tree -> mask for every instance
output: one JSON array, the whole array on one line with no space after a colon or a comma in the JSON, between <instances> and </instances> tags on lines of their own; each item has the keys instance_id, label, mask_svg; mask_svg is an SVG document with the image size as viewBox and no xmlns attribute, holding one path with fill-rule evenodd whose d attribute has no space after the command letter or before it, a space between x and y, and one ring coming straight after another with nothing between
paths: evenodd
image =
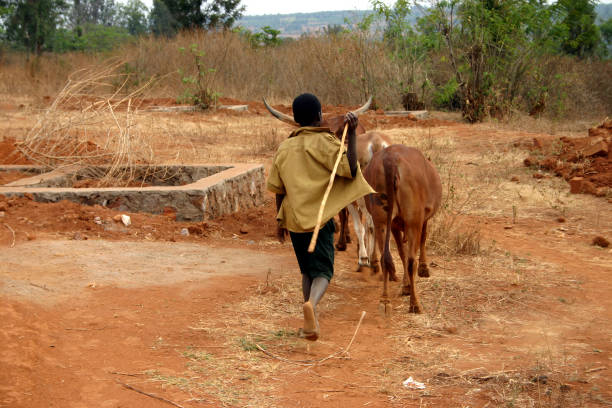
<instances>
[{"instance_id":1,"label":"tree","mask_svg":"<svg viewBox=\"0 0 612 408\"><path fill-rule=\"evenodd\" d=\"M132 35L141 35L147 32L147 17L148 9L144 3L140 0L128 0L127 4L120 7L120 13L119 24L127 30Z\"/></svg>"},{"instance_id":2,"label":"tree","mask_svg":"<svg viewBox=\"0 0 612 408\"><path fill-rule=\"evenodd\" d=\"M10 13L7 17L6 26L6 36L9 41L39 55L47 48L49 48L54 35L68 7L66 0L9 0L5 2L11 9Z\"/></svg>"},{"instance_id":3,"label":"tree","mask_svg":"<svg viewBox=\"0 0 612 408\"><path fill-rule=\"evenodd\" d=\"M546 51L552 29L549 7L541 0L441 0L435 1L430 13L446 43L450 61L460 91L462 111L465 119L471 122L481 121L487 114L503 114L514 102L524 78L535 63L535 56Z\"/></svg>"},{"instance_id":4,"label":"tree","mask_svg":"<svg viewBox=\"0 0 612 408\"><path fill-rule=\"evenodd\" d=\"M564 52L568 54L575 55L581 58L595 54L601 43L601 37L598 28L595 23L596 19L595 4L595 0L558 0L555 6L556 11L562 16L561 29L565 34L562 39L561 47Z\"/></svg>"},{"instance_id":5,"label":"tree","mask_svg":"<svg viewBox=\"0 0 612 408\"><path fill-rule=\"evenodd\" d=\"M177 23L172 14L166 5L162 0L153 0L153 7L149 16L149 26L152 33L158 36L164 36L168 37L173 36L176 32Z\"/></svg>"},{"instance_id":6,"label":"tree","mask_svg":"<svg viewBox=\"0 0 612 408\"><path fill-rule=\"evenodd\" d=\"M172 28L176 31L185 29L204 28L229 28L233 25L235 21L241 17L244 10L244 6L240 6L240 0L212 0L210 4L206 4L208 0L155 0L154 5L154 13L158 7L159 12L163 14L163 5L172 17Z\"/></svg>"},{"instance_id":7,"label":"tree","mask_svg":"<svg viewBox=\"0 0 612 408\"><path fill-rule=\"evenodd\" d=\"M120 6L116 4L114 0L74 0L72 11L72 22L75 28L86 24L112 26L115 25L119 14Z\"/></svg>"}]
</instances>

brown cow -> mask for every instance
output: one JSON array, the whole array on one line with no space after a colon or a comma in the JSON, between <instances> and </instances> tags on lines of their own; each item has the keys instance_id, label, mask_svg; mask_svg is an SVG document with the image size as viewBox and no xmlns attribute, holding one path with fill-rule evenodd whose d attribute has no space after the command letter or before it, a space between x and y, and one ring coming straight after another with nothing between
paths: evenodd
<instances>
[{"instance_id":1,"label":"brown cow","mask_svg":"<svg viewBox=\"0 0 612 408\"><path fill-rule=\"evenodd\" d=\"M391 309L388 294L388 282L390 274L394 274L389 246L391 232L393 234L404 269L402 295L410 295L410 312L420 313L421 309L416 292L414 272L417 253L420 249L418 273L422 277L429 277L425 248L427 233L427 222L437 211L441 202L442 189L439 174L430 161L417 149L401 145L392 145L374 154L364 173L366 180L378 192L365 198L366 207L373 220L376 245L382 254L383 288L381 302L385 307L385 313L389 314ZM373 258L377 256L375 248L369 248Z\"/></svg>"},{"instance_id":2,"label":"brown cow","mask_svg":"<svg viewBox=\"0 0 612 408\"><path fill-rule=\"evenodd\" d=\"M348 231L347 223L348 213L350 213L354 223L355 232L358 239L359 267L366 266L370 266L366 249L365 241L365 229L363 221L363 216L368 217L365 213L365 206L357 203L353 203L339 213L341 225L340 231ZM380 132L374 131L370 131L365 133L357 135L357 154L359 163L362 170L366 168L375 153L383 149L392 144L391 139L386 135ZM344 234L341 233L336 246L338 250L345 250L347 241L344 239Z\"/></svg>"},{"instance_id":3,"label":"brown cow","mask_svg":"<svg viewBox=\"0 0 612 408\"><path fill-rule=\"evenodd\" d=\"M364 169L374 154L378 151L391 144L390 138L382 133L374 131L367 132L360 122L356 128L357 140L357 154L361 169ZM367 259L366 246L364 245L363 238L365 231L357 210L355 207L350 206L341 211L339 215L340 221L340 228L338 241L335 247L340 251L344 251L350 240L348 225L348 212L351 212L355 226L355 230L359 240L359 264L364 266ZM321 123L321 127L326 127L330 128L332 132L341 138L344 126L344 115L336 115L332 116L326 115ZM293 126L299 127L292 117L277 110L270 106L264 98L263 101L264 105L273 116L282 121ZM358 115L366 112L371 104L372 98L371 96L365 104L352 113Z\"/></svg>"}]
</instances>

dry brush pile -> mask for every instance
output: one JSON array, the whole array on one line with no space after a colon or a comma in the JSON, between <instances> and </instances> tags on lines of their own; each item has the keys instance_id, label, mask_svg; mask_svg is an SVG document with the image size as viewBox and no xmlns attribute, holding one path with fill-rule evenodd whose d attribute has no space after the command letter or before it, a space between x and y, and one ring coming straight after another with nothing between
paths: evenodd
<instances>
[{"instance_id":1,"label":"dry brush pile","mask_svg":"<svg viewBox=\"0 0 612 408\"><path fill-rule=\"evenodd\" d=\"M37 122L17 145L20 152L34 163L52 168L87 169L87 176L97 179L99 186L126 185L135 180L135 165L149 165L153 159L153 152L147 139L135 126L136 104L145 89L151 85L150 80L131 92L125 92L125 87L130 78L120 71L124 63L117 61L98 67L84 68L73 73L52 103L39 117Z\"/></svg>"}]
</instances>

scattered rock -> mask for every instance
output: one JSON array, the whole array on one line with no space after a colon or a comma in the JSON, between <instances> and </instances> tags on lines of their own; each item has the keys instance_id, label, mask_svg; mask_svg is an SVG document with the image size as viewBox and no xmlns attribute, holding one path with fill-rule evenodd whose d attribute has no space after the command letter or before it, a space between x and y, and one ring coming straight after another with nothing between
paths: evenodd
<instances>
[{"instance_id":1,"label":"scattered rock","mask_svg":"<svg viewBox=\"0 0 612 408\"><path fill-rule=\"evenodd\" d=\"M563 217L558 217L557 220L559 223L563 223L567 220Z\"/></svg>"},{"instance_id":2,"label":"scattered rock","mask_svg":"<svg viewBox=\"0 0 612 408\"><path fill-rule=\"evenodd\" d=\"M575 194L587 193L588 194L595 194L597 189L593 183L587 180L582 177L575 177L570 180L570 193Z\"/></svg>"},{"instance_id":3,"label":"scattered rock","mask_svg":"<svg viewBox=\"0 0 612 408\"><path fill-rule=\"evenodd\" d=\"M538 172L533 174L533 178L537 179L541 179L545 177L544 174Z\"/></svg>"},{"instance_id":4,"label":"scattered rock","mask_svg":"<svg viewBox=\"0 0 612 408\"><path fill-rule=\"evenodd\" d=\"M102 223L101 217L97 216L94 219L94 223L99 225L103 224Z\"/></svg>"},{"instance_id":5,"label":"scattered rock","mask_svg":"<svg viewBox=\"0 0 612 408\"><path fill-rule=\"evenodd\" d=\"M538 161L537 159L532 157L533 156L530 156L525 159L524 160L523 162L526 167L530 167L536 165L537 165Z\"/></svg>"},{"instance_id":6,"label":"scattered rock","mask_svg":"<svg viewBox=\"0 0 612 408\"><path fill-rule=\"evenodd\" d=\"M123 224L127 227L127 226L131 225L131 220L130 216L122 214L121 216L121 220Z\"/></svg>"},{"instance_id":7,"label":"scattered rock","mask_svg":"<svg viewBox=\"0 0 612 408\"><path fill-rule=\"evenodd\" d=\"M26 238L28 241L32 241L36 239L36 236L35 235L26 233Z\"/></svg>"},{"instance_id":8,"label":"scattered rock","mask_svg":"<svg viewBox=\"0 0 612 408\"><path fill-rule=\"evenodd\" d=\"M506 225L505 227L504 225L504 229L508 230L513 228L514 227L510 225Z\"/></svg>"},{"instance_id":9,"label":"scattered rock","mask_svg":"<svg viewBox=\"0 0 612 408\"><path fill-rule=\"evenodd\" d=\"M8 209L8 204L5 202L0 202L0 211L6 212Z\"/></svg>"},{"instance_id":10,"label":"scattered rock","mask_svg":"<svg viewBox=\"0 0 612 408\"><path fill-rule=\"evenodd\" d=\"M510 180L510 181L518 183L519 182L519 178L517 176L513 176Z\"/></svg>"},{"instance_id":11,"label":"scattered rock","mask_svg":"<svg viewBox=\"0 0 612 408\"><path fill-rule=\"evenodd\" d=\"M541 149L543 146L543 144L541 140L537 138L534 138L533 141L533 147L537 149Z\"/></svg>"},{"instance_id":12,"label":"scattered rock","mask_svg":"<svg viewBox=\"0 0 612 408\"><path fill-rule=\"evenodd\" d=\"M73 240L88 240L88 237L85 235L83 235L79 232L75 232L75 234L73 236Z\"/></svg>"},{"instance_id":13,"label":"scattered rock","mask_svg":"<svg viewBox=\"0 0 612 408\"><path fill-rule=\"evenodd\" d=\"M545 375L537 375L539 376L534 376L531 380L532 382L537 383L543 384L547 384L548 380L548 377Z\"/></svg>"},{"instance_id":14,"label":"scattered rock","mask_svg":"<svg viewBox=\"0 0 612 408\"><path fill-rule=\"evenodd\" d=\"M121 216L120 214L116 214L118 215L113 216L113 220L116 222L121 222Z\"/></svg>"},{"instance_id":15,"label":"scattered rock","mask_svg":"<svg viewBox=\"0 0 612 408\"><path fill-rule=\"evenodd\" d=\"M605 248L609 247L610 243L608 240L601 236L597 236L593 239L592 244L593 245L598 246L604 248Z\"/></svg>"},{"instance_id":16,"label":"scattered rock","mask_svg":"<svg viewBox=\"0 0 612 408\"><path fill-rule=\"evenodd\" d=\"M243 224L240 229L240 233L243 234L248 234L249 232L249 228L247 224Z\"/></svg>"},{"instance_id":17,"label":"scattered rock","mask_svg":"<svg viewBox=\"0 0 612 408\"><path fill-rule=\"evenodd\" d=\"M30 193L26 193L25 192L24 197L32 201L34 201L34 196Z\"/></svg>"},{"instance_id":18,"label":"scattered rock","mask_svg":"<svg viewBox=\"0 0 612 408\"><path fill-rule=\"evenodd\" d=\"M571 390L571 386L567 384L561 384L559 389L562 393L566 393L570 391Z\"/></svg>"},{"instance_id":19,"label":"scattered rock","mask_svg":"<svg viewBox=\"0 0 612 408\"><path fill-rule=\"evenodd\" d=\"M601 137L597 137L587 146L580 151L584 157L605 156L609 155L608 154L608 143Z\"/></svg>"}]
</instances>

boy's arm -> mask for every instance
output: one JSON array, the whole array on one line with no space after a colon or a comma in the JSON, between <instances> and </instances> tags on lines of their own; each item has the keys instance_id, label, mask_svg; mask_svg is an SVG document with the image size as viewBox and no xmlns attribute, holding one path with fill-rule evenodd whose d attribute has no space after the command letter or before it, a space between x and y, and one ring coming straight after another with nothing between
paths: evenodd
<instances>
[{"instance_id":1,"label":"boy's arm","mask_svg":"<svg viewBox=\"0 0 612 408\"><path fill-rule=\"evenodd\" d=\"M349 125L348 126L347 134L348 140L347 157L349 164L351 175L354 179L357 173L357 164L358 162L356 146L356 134L355 130L359 121L357 117L354 113L350 112L345 115L344 123Z\"/></svg>"},{"instance_id":2,"label":"boy's arm","mask_svg":"<svg viewBox=\"0 0 612 408\"><path fill-rule=\"evenodd\" d=\"M277 236L280 243L284 243L287 232L287 230L286 229L279 226L277 226ZM280 208L282 204L282 202L285 196L285 194L276 194L276 204L277 214L280 210Z\"/></svg>"}]
</instances>

